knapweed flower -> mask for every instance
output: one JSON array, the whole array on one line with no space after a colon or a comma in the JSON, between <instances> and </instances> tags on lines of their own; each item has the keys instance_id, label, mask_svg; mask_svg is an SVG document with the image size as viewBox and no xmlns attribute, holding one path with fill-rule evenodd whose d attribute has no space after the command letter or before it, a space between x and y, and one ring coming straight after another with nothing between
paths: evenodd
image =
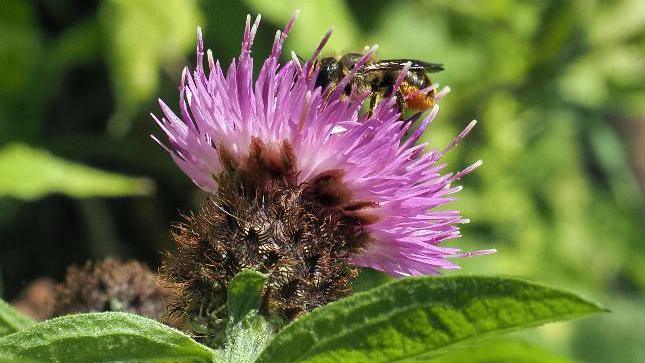
<instances>
[{"instance_id":1,"label":"knapweed flower","mask_svg":"<svg viewBox=\"0 0 645 363\"><path fill-rule=\"evenodd\" d=\"M201 32L198 36L196 70L183 72L180 89L180 111L178 117L162 100L163 119L154 118L169 138L164 146L179 167L202 189L212 194L202 211L174 230L179 252L169 256L165 265L166 276L181 286L189 296L188 301L199 300L199 289L225 284L240 268L251 267L270 274L265 307L291 317L346 294L348 283L355 274L354 266L370 267L397 276L436 274L442 269L459 268L450 259L474 254L443 246L442 242L459 237L459 224L466 222L457 211L436 210L453 199L451 195L462 188L452 183L479 166L481 161L459 172L442 174L445 165L440 163L442 155L461 140L473 126L473 121L446 149L424 152L428 145L416 143L437 113L438 105L412 130L412 122L403 122L392 98L381 101L370 115L362 107L369 95L352 94L349 98L341 93L354 74L347 75L331 93L315 87L316 60L330 35L325 36L308 61L302 62L292 53L292 61L280 64L283 44L293 24L293 17L283 32L277 32L270 55L264 61L254 81L251 48L259 23L259 16L253 24L247 19L240 56L224 71L209 50L206 54L207 66L203 63L204 50ZM356 65L355 70L370 58L372 50Z\"/></svg>"}]
</instances>

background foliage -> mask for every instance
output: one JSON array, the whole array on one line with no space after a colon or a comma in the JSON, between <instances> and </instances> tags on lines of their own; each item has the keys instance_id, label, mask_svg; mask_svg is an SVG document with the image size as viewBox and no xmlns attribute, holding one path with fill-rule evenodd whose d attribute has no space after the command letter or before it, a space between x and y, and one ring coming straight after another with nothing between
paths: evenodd
<instances>
[{"instance_id":1,"label":"background foliage","mask_svg":"<svg viewBox=\"0 0 645 363\"><path fill-rule=\"evenodd\" d=\"M306 57L330 25L336 26L327 51L342 52L378 42L380 57L408 57L444 62L447 70L432 78L454 90L441 104L442 110L426 137L442 148L473 117L481 122L465 143L450 153L448 163L453 170L481 158L486 165L462 182L466 186L457 204L471 220L458 244L476 248L498 248L499 254L462 261L463 272L525 276L572 289L604 302L614 313L571 324L549 325L525 337L553 350L588 362L638 362L645 356L645 314L645 265L644 224L645 153L637 147L645 143L645 2L634 0L521 1L517 0L467 1L286 1L248 0L243 2L175 0L153 1L3 0L0 4L0 268L4 298L13 299L26 284L39 276L61 277L67 265L110 255L139 258L156 267L160 250L170 248L168 226L203 197L148 135L158 132L147 113L159 113L156 96L175 106L181 67L194 62L195 26L202 25L208 47L225 63L238 53L245 14L261 12L264 21L254 51L261 56L267 53L276 28L281 28L296 7L303 11L285 47ZM371 285L379 278L370 273L362 282Z\"/></svg>"}]
</instances>

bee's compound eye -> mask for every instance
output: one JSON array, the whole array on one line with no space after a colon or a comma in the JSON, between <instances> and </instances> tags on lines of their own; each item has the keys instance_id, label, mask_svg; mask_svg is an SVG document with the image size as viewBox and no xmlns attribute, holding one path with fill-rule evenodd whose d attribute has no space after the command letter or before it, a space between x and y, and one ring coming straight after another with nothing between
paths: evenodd
<instances>
[{"instance_id":1,"label":"bee's compound eye","mask_svg":"<svg viewBox=\"0 0 645 363\"><path fill-rule=\"evenodd\" d=\"M321 59L320 64L320 69L315 84L317 88L319 86L324 88L333 83L338 81L342 76L341 68L339 62L335 59L330 57Z\"/></svg>"}]
</instances>

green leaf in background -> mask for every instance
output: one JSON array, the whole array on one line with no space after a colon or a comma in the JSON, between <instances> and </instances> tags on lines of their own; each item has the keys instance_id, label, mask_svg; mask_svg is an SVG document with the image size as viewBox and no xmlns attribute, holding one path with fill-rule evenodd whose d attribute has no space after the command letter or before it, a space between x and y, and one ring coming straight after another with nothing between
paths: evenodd
<instances>
[{"instance_id":1,"label":"green leaf in background","mask_svg":"<svg viewBox=\"0 0 645 363\"><path fill-rule=\"evenodd\" d=\"M542 348L523 341L508 339L502 339L483 343L473 346L450 350L450 353L430 360L417 360L417 362L438 363L573 363L569 359L555 354ZM410 360L411 363L416 360Z\"/></svg>"},{"instance_id":2,"label":"green leaf in background","mask_svg":"<svg viewBox=\"0 0 645 363\"><path fill-rule=\"evenodd\" d=\"M4 296L4 282L2 272L2 266L0 263L0 297ZM1 218L0 220L1 222Z\"/></svg>"},{"instance_id":3,"label":"green leaf in background","mask_svg":"<svg viewBox=\"0 0 645 363\"><path fill-rule=\"evenodd\" d=\"M366 291L377 287L394 280L393 277L383 272L367 268L362 268L360 273L358 277L352 283L352 292L354 293Z\"/></svg>"},{"instance_id":4,"label":"green leaf in background","mask_svg":"<svg viewBox=\"0 0 645 363\"><path fill-rule=\"evenodd\" d=\"M571 293L517 279L493 277L458 276L452 277L426 277L402 279L363 293L357 294L315 310L280 331L259 358L258 362L398 362L419 359L428 359L439 354L438 350L496 333L502 333L602 311L602 308Z\"/></svg>"},{"instance_id":5,"label":"green leaf in background","mask_svg":"<svg viewBox=\"0 0 645 363\"><path fill-rule=\"evenodd\" d=\"M228 306L230 321L234 324L243 320L251 315L254 315L260 308L262 301L262 293L267 277L263 274L254 270L243 270L236 275L231 281L228 290Z\"/></svg>"},{"instance_id":6,"label":"green leaf in background","mask_svg":"<svg viewBox=\"0 0 645 363\"><path fill-rule=\"evenodd\" d=\"M334 26L334 33L326 50L344 50L356 48L359 37L359 31L346 2L339 0L301 1L282 1L246 0L245 2L255 11L260 14L266 19L283 28L291 15L297 10L301 11L293 32L289 34L288 49L293 49L306 58L311 54L322 37L328 30L330 26Z\"/></svg>"},{"instance_id":7,"label":"green leaf in background","mask_svg":"<svg viewBox=\"0 0 645 363\"><path fill-rule=\"evenodd\" d=\"M58 158L43 150L35 149L23 144L14 143L6 146L0 150L0 197L9 196L25 200L33 200L52 193L60 193L74 197L106 197L144 195L152 194L155 185L149 179L129 177L96 169Z\"/></svg>"},{"instance_id":8,"label":"green leaf in background","mask_svg":"<svg viewBox=\"0 0 645 363\"><path fill-rule=\"evenodd\" d=\"M17 358L8 357L0 355L0 363L38 363L38 362L33 360L29 360Z\"/></svg>"},{"instance_id":9,"label":"green leaf in background","mask_svg":"<svg viewBox=\"0 0 645 363\"><path fill-rule=\"evenodd\" d=\"M2 11L0 13L0 50L0 69L6 71L0 79L0 96L9 97L16 93L24 91L28 84L30 72L38 65L38 59L33 58L40 55L41 47L38 28L36 26L36 17L35 12L28 2L16 0L3 1Z\"/></svg>"},{"instance_id":10,"label":"green leaf in background","mask_svg":"<svg viewBox=\"0 0 645 363\"><path fill-rule=\"evenodd\" d=\"M0 355L12 357L68 363L79 362L140 362L144 361L157 362L212 362L213 352L208 348L196 342L181 332L155 321L132 314L115 312L70 315L53 319L14 334L0 338Z\"/></svg>"},{"instance_id":11,"label":"green leaf in background","mask_svg":"<svg viewBox=\"0 0 645 363\"><path fill-rule=\"evenodd\" d=\"M3 0L0 7L0 144L14 139L29 137L36 133L39 123L37 116L42 103L35 98L41 94L42 68L44 61L44 46L41 32L38 26L38 17L35 4L31 2L18 0Z\"/></svg>"},{"instance_id":12,"label":"green leaf in background","mask_svg":"<svg viewBox=\"0 0 645 363\"><path fill-rule=\"evenodd\" d=\"M117 112L109 125L111 133L121 135L129 130L131 114L140 102L150 102L157 90L161 66L174 64L172 73L178 75L184 52L196 44L196 29L201 21L201 14L195 0L140 0L136 1L120 0L106 0L101 3L100 20L108 46L106 55L111 73L117 105Z\"/></svg>"},{"instance_id":13,"label":"green leaf in background","mask_svg":"<svg viewBox=\"0 0 645 363\"><path fill-rule=\"evenodd\" d=\"M25 329L29 327L34 324L33 320L21 313L15 309L10 305L1 299L0 300L0 337Z\"/></svg>"},{"instance_id":14,"label":"green leaf in background","mask_svg":"<svg viewBox=\"0 0 645 363\"><path fill-rule=\"evenodd\" d=\"M642 313L645 306L645 296L641 295L629 301L612 296L608 303L612 308L612 314L606 314L593 319L586 319L576 324L577 328L571 338L571 351L580 361L585 363L630 362L640 363L644 361L645 355L645 346L644 342L645 332L645 314Z\"/></svg>"}]
</instances>

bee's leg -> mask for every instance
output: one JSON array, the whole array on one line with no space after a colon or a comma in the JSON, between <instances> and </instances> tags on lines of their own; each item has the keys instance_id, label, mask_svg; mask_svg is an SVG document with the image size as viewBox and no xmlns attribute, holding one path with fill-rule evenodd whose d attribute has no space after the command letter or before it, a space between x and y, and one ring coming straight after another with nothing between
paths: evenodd
<instances>
[{"instance_id":1,"label":"bee's leg","mask_svg":"<svg viewBox=\"0 0 645 363\"><path fill-rule=\"evenodd\" d=\"M379 97L377 93L375 92L371 94L370 100L368 114L368 118L372 116L377 104L378 97Z\"/></svg>"},{"instance_id":2,"label":"bee's leg","mask_svg":"<svg viewBox=\"0 0 645 363\"><path fill-rule=\"evenodd\" d=\"M401 120L403 117L403 113L405 105L405 99L401 91L399 90L397 90L396 94L395 92L396 102L396 107L398 112L399 112Z\"/></svg>"},{"instance_id":3,"label":"bee's leg","mask_svg":"<svg viewBox=\"0 0 645 363\"><path fill-rule=\"evenodd\" d=\"M325 88L322 91L323 98L326 100L328 100L331 95L336 88L337 84L338 83L332 82Z\"/></svg>"}]
</instances>

